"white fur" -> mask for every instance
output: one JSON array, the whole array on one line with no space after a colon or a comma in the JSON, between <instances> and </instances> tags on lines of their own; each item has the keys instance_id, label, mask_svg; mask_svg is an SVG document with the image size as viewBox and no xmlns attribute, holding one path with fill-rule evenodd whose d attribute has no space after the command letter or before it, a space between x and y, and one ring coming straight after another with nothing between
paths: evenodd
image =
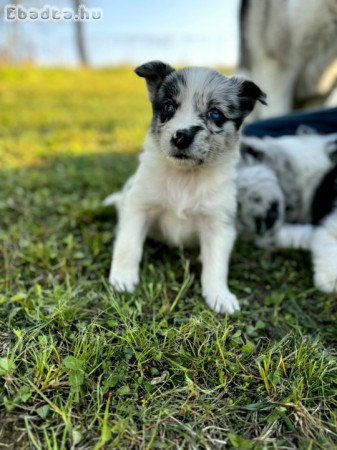
<instances>
[{"instance_id":1,"label":"white fur","mask_svg":"<svg viewBox=\"0 0 337 450\"><path fill-rule=\"evenodd\" d=\"M109 280L116 290L133 292L139 280L139 264L141 259L143 243L147 235L151 237L176 246L194 245L200 242L203 267L202 276L202 291L208 305L217 312L227 312L232 313L239 308L237 299L229 290L227 285L228 263L235 237L235 231L233 224L236 209L235 168L238 157L238 151L233 150L231 163L227 160L222 165L189 168L177 167L159 153L150 134L147 139L138 170L132 179L131 185L119 195L114 194L105 203L117 202L120 208L119 229L115 245Z\"/></svg>"},{"instance_id":2,"label":"white fur","mask_svg":"<svg viewBox=\"0 0 337 450\"><path fill-rule=\"evenodd\" d=\"M258 245L307 250L311 252L315 287L323 292L330 293L337 292L337 211L330 213L318 227L305 222L310 222L310 205L313 193L323 175L334 165L328 155L337 149L332 143L336 141L337 135L332 134L325 136L312 135L286 136L278 138L244 138L242 142L262 152L259 156L258 162L246 158L240 165L238 177L239 182L238 199L241 206L238 216L238 228L242 236L253 239ZM296 197L296 210L280 215L274 226L261 237L254 230L254 218L263 215L271 201L278 201L282 212L282 205L286 204L288 200L284 186L291 190L297 189L300 195ZM285 169L284 160L291 165L293 181L289 180ZM257 196L261 199L257 205L252 197ZM287 223L285 221L296 218L295 222L305 223Z\"/></svg>"},{"instance_id":3,"label":"white fur","mask_svg":"<svg viewBox=\"0 0 337 450\"><path fill-rule=\"evenodd\" d=\"M278 248L289 248L302 249L310 251L312 255L312 260L314 276L314 283L316 288L321 291L327 293L337 292L337 210L326 218L323 223L316 227L308 224L286 224L277 231L275 243Z\"/></svg>"},{"instance_id":4,"label":"white fur","mask_svg":"<svg viewBox=\"0 0 337 450\"><path fill-rule=\"evenodd\" d=\"M283 226L278 229L276 234L276 238L274 242L277 247L282 248L289 248L307 250L311 250L311 243L316 229L313 225L307 224L289 224L285 223Z\"/></svg>"},{"instance_id":5,"label":"white fur","mask_svg":"<svg viewBox=\"0 0 337 450\"><path fill-rule=\"evenodd\" d=\"M240 30L241 36L241 56L240 69L256 82L264 87L269 99L269 109L256 108L254 118L260 118L285 114L297 107L322 105L336 83L336 76L332 77L330 82L323 85L320 81L327 71L331 71L331 65L337 58L337 47L336 43L337 27L337 4L335 0L285 0L281 1L261 0L250 0L245 11ZM329 104L335 106L330 96Z\"/></svg>"},{"instance_id":6,"label":"white fur","mask_svg":"<svg viewBox=\"0 0 337 450\"><path fill-rule=\"evenodd\" d=\"M313 237L311 248L313 255L314 281L317 288L324 292L328 293L337 292L337 210L335 212L329 215L317 229Z\"/></svg>"}]
</instances>

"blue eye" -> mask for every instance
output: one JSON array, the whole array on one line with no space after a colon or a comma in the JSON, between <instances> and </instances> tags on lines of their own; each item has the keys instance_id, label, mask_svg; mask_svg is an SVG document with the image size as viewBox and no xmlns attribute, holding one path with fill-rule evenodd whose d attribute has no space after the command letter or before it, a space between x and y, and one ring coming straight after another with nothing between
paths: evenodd
<instances>
[{"instance_id":1,"label":"blue eye","mask_svg":"<svg viewBox=\"0 0 337 450\"><path fill-rule=\"evenodd\" d=\"M216 108L212 108L208 111L207 115L208 119L209 119L214 122L218 125L221 125L223 122L224 124L225 119L224 115L217 109Z\"/></svg>"},{"instance_id":2,"label":"blue eye","mask_svg":"<svg viewBox=\"0 0 337 450\"><path fill-rule=\"evenodd\" d=\"M163 108L163 112L169 115L173 115L175 113L176 109L175 105L171 102L169 102L165 104Z\"/></svg>"},{"instance_id":3,"label":"blue eye","mask_svg":"<svg viewBox=\"0 0 337 450\"><path fill-rule=\"evenodd\" d=\"M176 105L172 102L174 101L168 100L161 108L160 119L162 123L163 123L172 118L174 115L176 111Z\"/></svg>"}]
</instances>

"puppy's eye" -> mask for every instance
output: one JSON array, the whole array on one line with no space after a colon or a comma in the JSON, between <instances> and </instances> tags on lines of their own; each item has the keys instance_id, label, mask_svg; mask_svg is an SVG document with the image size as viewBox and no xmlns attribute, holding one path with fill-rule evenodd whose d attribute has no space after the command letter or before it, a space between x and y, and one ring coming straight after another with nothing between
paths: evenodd
<instances>
[{"instance_id":1,"label":"puppy's eye","mask_svg":"<svg viewBox=\"0 0 337 450\"><path fill-rule=\"evenodd\" d=\"M207 115L208 119L214 122L217 126L221 126L225 121L226 119L222 112L220 111L216 108L212 108L208 111Z\"/></svg>"},{"instance_id":2,"label":"puppy's eye","mask_svg":"<svg viewBox=\"0 0 337 450\"><path fill-rule=\"evenodd\" d=\"M176 109L176 108L173 102L167 102L163 107L163 112L169 115L173 115L175 113Z\"/></svg>"},{"instance_id":3,"label":"puppy's eye","mask_svg":"<svg viewBox=\"0 0 337 450\"><path fill-rule=\"evenodd\" d=\"M176 105L172 102L174 101L169 100L162 106L161 111L160 118L161 122L164 122L172 118L176 111Z\"/></svg>"}]
</instances>

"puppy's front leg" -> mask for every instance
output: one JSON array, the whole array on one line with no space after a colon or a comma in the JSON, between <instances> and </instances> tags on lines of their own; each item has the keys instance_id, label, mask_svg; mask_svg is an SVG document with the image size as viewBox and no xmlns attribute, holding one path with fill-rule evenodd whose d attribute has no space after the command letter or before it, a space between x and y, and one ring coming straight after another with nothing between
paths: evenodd
<instances>
[{"instance_id":1,"label":"puppy's front leg","mask_svg":"<svg viewBox=\"0 0 337 450\"><path fill-rule=\"evenodd\" d=\"M122 209L119 221L117 236L114 247L109 279L110 284L119 292L125 291L129 292L133 292L139 280L139 266L142 256L143 246L146 236L148 228L148 218L146 212L141 210L129 207Z\"/></svg>"},{"instance_id":2,"label":"puppy's front leg","mask_svg":"<svg viewBox=\"0 0 337 450\"><path fill-rule=\"evenodd\" d=\"M202 267L202 292L208 306L216 312L225 313L234 313L234 311L239 310L239 304L237 298L229 290L227 282L229 260L236 234L233 226L216 221L210 224L203 223L200 232L200 240Z\"/></svg>"}]
</instances>

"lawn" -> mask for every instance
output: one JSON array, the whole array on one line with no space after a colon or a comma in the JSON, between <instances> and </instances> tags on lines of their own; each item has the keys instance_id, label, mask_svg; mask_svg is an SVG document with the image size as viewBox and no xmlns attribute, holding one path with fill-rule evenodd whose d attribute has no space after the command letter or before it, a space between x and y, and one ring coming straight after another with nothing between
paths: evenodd
<instances>
[{"instance_id":1,"label":"lawn","mask_svg":"<svg viewBox=\"0 0 337 450\"><path fill-rule=\"evenodd\" d=\"M23 68L0 68L0 163L1 167L0 210L0 448L13 449L228 449L337 449L337 315L336 298L318 293L313 287L309 254L295 251L271 252L238 242L232 257L229 284L241 301L242 311L231 317L222 317L209 311L201 299L197 252L174 250L149 242L146 246L141 272L141 284L134 295L116 294L107 283L116 216L112 208L102 208L101 201L106 195L119 188L135 168L150 113L143 80L136 77L129 68L94 71L90 70L41 69Z\"/></svg>"}]
</instances>

